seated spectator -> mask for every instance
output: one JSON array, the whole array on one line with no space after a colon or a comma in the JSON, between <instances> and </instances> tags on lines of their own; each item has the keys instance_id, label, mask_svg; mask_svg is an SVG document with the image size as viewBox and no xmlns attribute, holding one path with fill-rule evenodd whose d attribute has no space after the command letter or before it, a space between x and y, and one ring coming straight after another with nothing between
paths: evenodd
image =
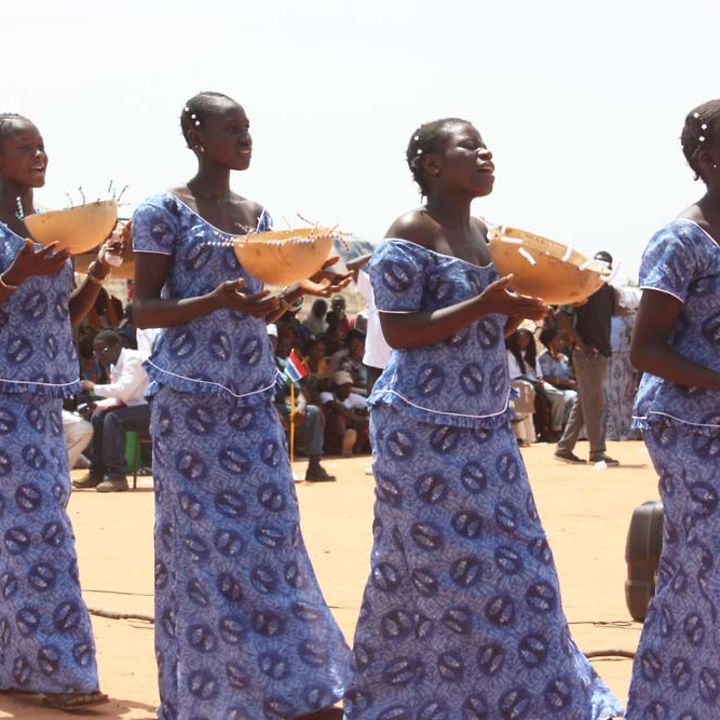
<instances>
[{"instance_id":1,"label":"seated spectator","mask_svg":"<svg viewBox=\"0 0 720 720\"><path fill-rule=\"evenodd\" d=\"M341 295L335 295L331 301L331 309L327 314L326 318L327 322L327 334L333 337L341 339L347 335L351 328L346 312L346 303L345 298Z\"/></svg>"},{"instance_id":2,"label":"seated spectator","mask_svg":"<svg viewBox=\"0 0 720 720\"><path fill-rule=\"evenodd\" d=\"M93 431L92 449L93 455L88 476L72 482L75 488L95 488L99 492L123 491L128 489L125 455L126 437L128 430L148 434L150 419L150 409L144 397L149 378L142 365L144 358L138 351L124 348L120 337L115 331L105 330L97 334L93 342L94 352L102 366L109 371L110 383L99 384L86 380L80 381L83 389L104 399L96 404L91 420Z\"/></svg>"},{"instance_id":3,"label":"seated spectator","mask_svg":"<svg viewBox=\"0 0 720 720\"><path fill-rule=\"evenodd\" d=\"M278 319L276 324L281 338L284 330L292 331L293 341L292 346L297 347L309 341L312 337L309 329L298 319L298 314L302 307L303 301L303 297L298 297L289 307L283 315Z\"/></svg>"},{"instance_id":4,"label":"seated spectator","mask_svg":"<svg viewBox=\"0 0 720 720\"><path fill-rule=\"evenodd\" d=\"M576 391L577 386L568 357L564 352L564 341L561 333L557 328L549 327L542 330L539 338L546 350L540 354L538 361L544 380L559 389Z\"/></svg>"},{"instance_id":5,"label":"seated spectator","mask_svg":"<svg viewBox=\"0 0 720 720\"><path fill-rule=\"evenodd\" d=\"M93 435L93 427L91 423L85 420L78 412L62 409L62 422L66 447L68 455L68 464L69 470L72 470L77 464L83 452L91 442Z\"/></svg>"},{"instance_id":6,"label":"seated spectator","mask_svg":"<svg viewBox=\"0 0 720 720\"><path fill-rule=\"evenodd\" d=\"M566 405L573 402L575 396L566 396L563 390L559 390L544 380L537 357L537 351L533 334L527 329L520 328L507 338L506 343L508 350L508 368L510 380L528 382L535 390L535 425L537 434L542 441L556 442L562 431L567 412Z\"/></svg>"},{"instance_id":7,"label":"seated spectator","mask_svg":"<svg viewBox=\"0 0 720 720\"><path fill-rule=\"evenodd\" d=\"M309 315L303 322L304 326L308 329L312 336L316 338L325 334L328 326L326 317L328 308L327 302L319 298L313 302Z\"/></svg>"},{"instance_id":8,"label":"seated spectator","mask_svg":"<svg viewBox=\"0 0 720 720\"><path fill-rule=\"evenodd\" d=\"M354 330L363 334L367 336L368 326L368 311L364 309L358 312L354 318L353 327Z\"/></svg>"},{"instance_id":9,"label":"seated spectator","mask_svg":"<svg viewBox=\"0 0 720 720\"><path fill-rule=\"evenodd\" d=\"M365 452L369 450L369 429L368 406L366 398L353 392L353 377L347 371L339 371L334 376L334 392L324 392L320 394L320 400L326 413L326 446L329 452L339 452L344 457L350 457L354 452Z\"/></svg>"},{"instance_id":10,"label":"seated spectator","mask_svg":"<svg viewBox=\"0 0 720 720\"><path fill-rule=\"evenodd\" d=\"M360 395L367 396L368 380L368 371L363 362L365 354L365 335L352 329L345 337L345 346L332 355L329 362L329 372L332 378L339 371L349 372L353 380L353 392Z\"/></svg>"},{"instance_id":11,"label":"seated spectator","mask_svg":"<svg viewBox=\"0 0 720 720\"><path fill-rule=\"evenodd\" d=\"M318 397L319 393L328 389L329 371L329 363L325 353L325 342L321 339L316 339L311 341L307 349L307 354L304 358L303 361L309 371L306 388L313 403Z\"/></svg>"},{"instance_id":12,"label":"seated spectator","mask_svg":"<svg viewBox=\"0 0 720 720\"><path fill-rule=\"evenodd\" d=\"M305 453L308 458L308 466L305 476L305 481L312 482L335 481L335 477L327 472L320 462L323 452L325 429L325 417L317 406L310 402L304 387L296 384L294 420L296 427L301 429ZM274 402L276 408L286 429L289 430L292 409L291 405L290 388L291 381L286 372L286 358L275 355L275 361L280 373L277 378ZM267 330L274 354L277 348L278 332L275 324L268 324Z\"/></svg>"}]
</instances>

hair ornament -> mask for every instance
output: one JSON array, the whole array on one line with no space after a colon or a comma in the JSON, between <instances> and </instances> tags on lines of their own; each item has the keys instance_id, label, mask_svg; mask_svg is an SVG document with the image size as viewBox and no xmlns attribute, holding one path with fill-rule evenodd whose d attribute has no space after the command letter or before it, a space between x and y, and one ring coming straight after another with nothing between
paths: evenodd
<instances>
[{"instance_id":1,"label":"hair ornament","mask_svg":"<svg viewBox=\"0 0 720 720\"><path fill-rule=\"evenodd\" d=\"M707 130L708 127L706 123L703 123L701 126L701 130Z\"/></svg>"},{"instance_id":2,"label":"hair ornament","mask_svg":"<svg viewBox=\"0 0 720 720\"><path fill-rule=\"evenodd\" d=\"M189 113L190 111L190 110L189 106L185 106L184 108L184 112Z\"/></svg>"},{"instance_id":3,"label":"hair ornament","mask_svg":"<svg viewBox=\"0 0 720 720\"><path fill-rule=\"evenodd\" d=\"M200 125L200 121L198 120L196 120L194 124L197 127L201 126Z\"/></svg>"},{"instance_id":4,"label":"hair ornament","mask_svg":"<svg viewBox=\"0 0 720 720\"><path fill-rule=\"evenodd\" d=\"M706 139L705 136L699 136L699 142L704 143Z\"/></svg>"},{"instance_id":5,"label":"hair ornament","mask_svg":"<svg viewBox=\"0 0 720 720\"><path fill-rule=\"evenodd\" d=\"M694 112L693 115L693 116L695 119L699 119L700 118L700 114L698 112Z\"/></svg>"},{"instance_id":6,"label":"hair ornament","mask_svg":"<svg viewBox=\"0 0 720 720\"><path fill-rule=\"evenodd\" d=\"M191 119L194 120L198 119L197 118L197 115L194 113L191 114Z\"/></svg>"},{"instance_id":7,"label":"hair ornament","mask_svg":"<svg viewBox=\"0 0 720 720\"><path fill-rule=\"evenodd\" d=\"M423 150L419 148L418 148L416 152L417 155L421 155L423 154Z\"/></svg>"},{"instance_id":8,"label":"hair ornament","mask_svg":"<svg viewBox=\"0 0 720 720\"><path fill-rule=\"evenodd\" d=\"M420 141L420 137L419 135L415 135L413 139L415 142L419 142Z\"/></svg>"}]
</instances>

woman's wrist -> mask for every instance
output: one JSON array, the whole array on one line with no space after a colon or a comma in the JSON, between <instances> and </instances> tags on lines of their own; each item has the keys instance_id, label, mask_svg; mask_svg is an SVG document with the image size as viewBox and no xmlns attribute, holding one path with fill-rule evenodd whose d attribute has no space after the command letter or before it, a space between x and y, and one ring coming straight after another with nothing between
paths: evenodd
<instances>
[{"instance_id":1,"label":"woman's wrist","mask_svg":"<svg viewBox=\"0 0 720 720\"><path fill-rule=\"evenodd\" d=\"M0 273L0 287L8 291L13 291L17 289L18 285L17 281L13 282L7 277L8 273L6 272L4 273Z\"/></svg>"},{"instance_id":2,"label":"woman's wrist","mask_svg":"<svg viewBox=\"0 0 720 720\"><path fill-rule=\"evenodd\" d=\"M89 265L86 277L91 282L95 284L100 285L107 279L110 277L110 266L97 260L95 260Z\"/></svg>"}]
</instances>

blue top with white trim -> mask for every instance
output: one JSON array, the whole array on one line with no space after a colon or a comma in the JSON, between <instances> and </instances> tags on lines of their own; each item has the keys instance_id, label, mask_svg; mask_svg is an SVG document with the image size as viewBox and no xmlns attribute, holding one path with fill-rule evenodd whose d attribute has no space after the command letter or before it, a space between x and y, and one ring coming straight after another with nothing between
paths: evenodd
<instances>
[{"instance_id":1,"label":"blue top with white trim","mask_svg":"<svg viewBox=\"0 0 720 720\"><path fill-rule=\"evenodd\" d=\"M241 405L253 404L273 396L277 371L264 320L239 311L219 309L181 326L166 328L159 337L153 353L145 365L151 380L147 395L153 395L161 383L180 391L219 394ZM232 235L215 228L173 194L165 192L147 199L136 211L133 218L133 244L135 252L163 254L172 257L172 264L161 294L164 299L192 298L208 294L223 282L240 278L245 281L244 292L250 294L262 291L262 282L248 273L237 260L232 245ZM270 230L272 223L269 214L264 210L258 222L258 231Z\"/></svg>"},{"instance_id":2,"label":"blue top with white trim","mask_svg":"<svg viewBox=\"0 0 720 720\"><path fill-rule=\"evenodd\" d=\"M370 400L370 405L388 404L425 422L470 427L496 425L507 420L510 390L504 341L505 315L488 315L441 342L416 348L394 349L385 370L375 385ZM369 263L369 272L377 307L380 313L408 313L432 311L456 304L479 294L499 276L493 264L478 266L457 258L441 254L407 240L389 239L378 246Z\"/></svg>"},{"instance_id":3,"label":"blue top with white trim","mask_svg":"<svg viewBox=\"0 0 720 720\"><path fill-rule=\"evenodd\" d=\"M0 393L30 393L58 397L67 397L79 393L79 363L73 339L69 313L69 300L73 287L73 269L69 259L62 270L55 274L29 277L0 304ZM25 243L24 239L0 222L0 273L8 269Z\"/></svg>"},{"instance_id":4,"label":"blue top with white trim","mask_svg":"<svg viewBox=\"0 0 720 720\"><path fill-rule=\"evenodd\" d=\"M679 218L669 223L652 237L643 255L640 272L640 289L659 291L673 296L683 303L683 307L667 342L682 356L720 373L720 247L702 228L689 219ZM702 389L682 386L646 373L641 380L635 404L634 417L636 425L642 427L655 421L668 420L687 424L697 431L720 432L720 391Z\"/></svg>"}]
</instances>

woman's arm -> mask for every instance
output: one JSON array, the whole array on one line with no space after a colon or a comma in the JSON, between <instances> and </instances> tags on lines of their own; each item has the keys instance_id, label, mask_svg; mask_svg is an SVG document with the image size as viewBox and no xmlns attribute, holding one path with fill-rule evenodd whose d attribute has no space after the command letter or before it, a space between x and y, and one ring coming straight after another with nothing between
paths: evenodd
<instances>
[{"instance_id":1,"label":"woman's arm","mask_svg":"<svg viewBox=\"0 0 720 720\"><path fill-rule=\"evenodd\" d=\"M631 362L636 369L650 373L671 382L689 387L695 387L709 389L720 389L720 374L681 355L667 342L683 307L683 303L672 295L659 291L647 289L643 291L632 335L630 357Z\"/></svg>"},{"instance_id":2,"label":"woman's arm","mask_svg":"<svg viewBox=\"0 0 720 720\"><path fill-rule=\"evenodd\" d=\"M241 311L257 317L265 317L278 309L278 298L268 298L268 291L251 294L240 292L245 282L241 279L224 282L214 290L202 296L180 299L162 299L160 293L170 271L172 256L155 253L147 253L136 251L135 288L135 298L133 306L133 316L137 328L168 328L186 324L213 311L224 308Z\"/></svg>"},{"instance_id":3,"label":"woman's arm","mask_svg":"<svg viewBox=\"0 0 720 720\"><path fill-rule=\"evenodd\" d=\"M541 320L546 314L547 308L540 299L512 294L507 288L512 280L512 276L506 276L490 284L480 295L438 310L422 312L398 313L380 311L379 315L384 337L392 348L410 348L433 344L450 337L465 327L488 315L497 314Z\"/></svg>"},{"instance_id":4,"label":"woman's arm","mask_svg":"<svg viewBox=\"0 0 720 720\"><path fill-rule=\"evenodd\" d=\"M33 276L55 274L63 269L69 256L65 249L56 253L57 243L53 243L35 252L33 242L27 238L24 245L19 251L8 268L0 274L0 304L1 306L25 280Z\"/></svg>"}]
</instances>

